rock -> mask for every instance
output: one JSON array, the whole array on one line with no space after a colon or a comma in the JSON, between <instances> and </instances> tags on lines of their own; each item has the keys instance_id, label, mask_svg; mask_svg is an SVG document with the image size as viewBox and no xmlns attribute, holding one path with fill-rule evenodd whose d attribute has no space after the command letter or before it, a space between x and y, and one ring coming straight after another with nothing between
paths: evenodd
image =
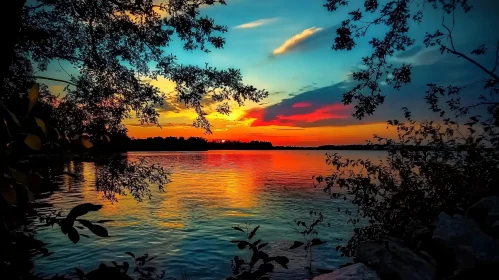
<instances>
[{"instance_id":1,"label":"rock","mask_svg":"<svg viewBox=\"0 0 499 280\"><path fill-rule=\"evenodd\" d=\"M364 264L360 263L355 263L357 264L350 265L336 270L330 273L317 276L312 279L314 280L378 280L380 279L375 271L368 267Z\"/></svg>"},{"instance_id":2,"label":"rock","mask_svg":"<svg viewBox=\"0 0 499 280\"><path fill-rule=\"evenodd\" d=\"M413 280L431 280L437 278L436 270L434 266L430 264L423 258L407 247L406 247L396 240L388 239L376 241L368 241L360 243L357 247L356 254L356 259L374 269L380 277L388 279Z\"/></svg>"},{"instance_id":3,"label":"rock","mask_svg":"<svg viewBox=\"0 0 499 280\"><path fill-rule=\"evenodd\" d=\"M492 236L496 238L499 238L499 221L497 221L489 227L489 230Z\"/></svg>"},{"instance_id":4,"label":"rock","mask_svg":"<svg viewBox=\"0 0 499 280\"><path fill-rule=\"evenodd\" d=\"M491 196L483 198L473 205L468 209L466 214L466 218L475 220L481 225L490 226L495 222L499 220L499 197L495 196Z\"/></svg>"},{"instance_id":5,"label":"rock","mask_svg":"<svg viewBox=\"0 0 499 280\"><path fill-rule=\"evenodd\" d=\"M437 218L435 222L435 229L432 237L436 245L444 255L440 256L440 262L451 257L455 264L455 268L460 270L477 267L484 263L499 263L499 241L491 237L481 230L477 222L473 220L464 218L456 215L452 217L442 212Z\"/></svg>"},{"instance_id":6,"label":"rock","mask_svg":"<svg viewBox=\"0 0 499 280\"><path fill-rule=\"evenodd\" d=\"M418 243L424 242L431 239L432 232L426 227L422 225L418 222L414 220L409 223L409 225L405 227L405 236L406 242L408 242L414 245L421 245Z\"/></svg>"},{"instance_id":7,"label":"rock","mask_svg":"<svg viewBox=\"0 0 499 280\"><path fill-rule=\"evenodd\" d=\"M498 273L498 269L494 267L481 267L479 268L471 268L463 270L456 271L454 274L447 278L447 280L467 280L471 279L490 280L496 280L497 278Z\"/></svg>"}]
</instances>

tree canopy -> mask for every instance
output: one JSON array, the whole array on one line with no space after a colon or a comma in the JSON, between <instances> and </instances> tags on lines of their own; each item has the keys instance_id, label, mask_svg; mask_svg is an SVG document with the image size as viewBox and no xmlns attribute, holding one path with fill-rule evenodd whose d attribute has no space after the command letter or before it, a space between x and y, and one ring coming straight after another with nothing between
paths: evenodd
<instances>
[{"instance_id":1,"label":"tree canopy","mask_svg":"<svg viewBox=\"0 0 499 280\"><path fill-rule=\"evenodd\" d=\"M174 39L182 41L184 49L190 51L198 50L208 52L213 48L223 48L225 41L222 36L228 28L215 23L213 19L200 15L200 11L205 5L225 4L224 0L172 0L168 1L146 0L15 0L8 4L5 11L14 18L6 24L7 55L1 60L2 74L2 93L0 99L10 105L23 96L33 82L54 81L67 85L64 96L53 98L46 87L41 86L41 96L61 113L53 115L59 124L72 123L72 128L63 127L64 133L77 134L87 133L91 135L105 131L125 131L121 121L134 115L143 123L157 123L158 114L154 107L163 105L165 93L149 82L161 76L175 82L178 101L195 110L199 116L193 124L210 132L210 127L203 110L202 99L208 97L219 103L218 112L225 114L230 113L229 100L242 104L245 100L258 101L267 96L267 92L242 83L242 78L238 69L219 70L211 66L201 67L180 64L168 48ZM69 64L78 71L58 77L44 75L52 63ZM21 113L18 108L15 113Z\"/></svg>"},{"instance_id":2,"label":"tree canopy","mask_svg":"<svg viewBox=\"0 0 499 280\"><path fill-rule=\"evenodd\" d=\"M389 59L398 52L404 51L415 44L416 40L409 35L411 21L419 25L431 10L441 11L444 21L446 19L452 24L447 24L443 21L441 25L427 31L424 41L419 43L424 45L428 48L439 48L440 52L453 55L457 58L461 58L471 63L470 67L478 67L486 76L486 84L498 94L499 75L497 76L499 44L490 46L478 43L476 48L468 53L464 50L457 49L453 41L453 32L456 19L455 12L461 9L465 14L472 10L472 1L464 0L432 0L416 1L410 0L390 1L366 0L362 2L365 9L350 10L347 17L336 31L336 35L332 49L337 50L351 50L356 46L356 42L359 38L369 36L369 29L380 28L387 31L380 37L372 37L369 42L372 48L371 54L362 58L362 67L353 72L353 79L358 82L356 86L343 95L343 103L348 104L355 103L354 116L360 119L373 114L377 107L384 102L385 96L382 91L381 82L385 82L397 90L401 89L403 85L411 82L411 64L395 64ZM486 51L495 52L496 56L490 68L483 66L472 57L484 55ZM349 0L327 0L325 7L330 11L335 11L350 4ZM497 117L497 103L495 103L495 112Z\"/></svg>"}]
</instances>

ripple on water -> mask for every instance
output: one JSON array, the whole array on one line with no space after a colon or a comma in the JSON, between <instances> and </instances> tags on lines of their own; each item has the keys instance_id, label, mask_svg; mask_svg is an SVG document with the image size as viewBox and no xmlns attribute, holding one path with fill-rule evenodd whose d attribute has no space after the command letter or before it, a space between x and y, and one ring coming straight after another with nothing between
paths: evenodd
<instances>
[{"instance_id":1,"label":"ripple on water","mask_svg":"<svg viewBox=\"0 0 499 280\"><path fill-rule=\"evenodd\" d=\"M310 210L322 211L331 228L319 228L319 237L328 241L325 246L316 247L314 267L325 269L333 268L346 261L333 249L340 243L335 238L347 238L353 229L346 223L347 217L336 209L351 206L342 200L332 200L325 195L320 188L315 189L312 185L312 175L327 174L331 171L324 163L324 151L215 151L211 152L168 153L129 153L130 160L144 155L152 162L171 168L173 182L167 185L163 194L154 187L152 200L137 203L129 196L119 198L119 202L112 204L102 200L101 194L95 191L95 166L89 162L76 167L82 170L85 181L61 180L61 190L38 202L53 204L55 209L68 213L71 208L83 202L99 203L105 206L98 212L87 215L89 220L111 219L115 222L105 224L111 237L99 238L86 231L90 238L82 238L78 244L73 244L56 228L39 227L38 238L49 244L48 248L55 253L47 257L36 257L35 262L35 272L49 274L64 273L78 267L86 271L96 268L99 262L112 261L133 261L124 251L130 251L138 255L146 253L159 256L151 263L161 270L165 270L168 276L180 277L182 271L186 272L190 279L224 279L231 273L230 262L234 255L242 253L230 240L243 238L242 234L230 227L251 223L250 229L257 225L261 226L256 237L270 243L267 247L271 254L288 256L290 260L289 270L279 269L275 274L275 279L302 279L307 276L305 252L301 249L293 250L288 249L294 240L302 240L293 220L313 221L309 214ZM363 155L372 158L384 155L370 152ZM52 208L42 208L40 212L49 214ZM360 153L349 153L357 157L364 156Z\"/></svg>"}]
</instances>

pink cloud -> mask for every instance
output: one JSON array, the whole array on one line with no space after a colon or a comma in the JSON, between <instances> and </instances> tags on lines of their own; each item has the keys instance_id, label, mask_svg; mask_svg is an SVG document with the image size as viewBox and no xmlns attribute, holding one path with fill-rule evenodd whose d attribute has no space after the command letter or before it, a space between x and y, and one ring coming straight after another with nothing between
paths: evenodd
<instances>
[{"instance_id":1,"label":"pink cloud","mask_svg":"<svg viewBox=\"0 0 499 280\"><path fill-rule=\"evenodd\" d=\"M303 108L310 107L312 104L309 102L300 102L293 104L292 107L295 108Z\"/></svg>"},{"instance_id":2,"label":"pink cloud","mask_svg":"<svg viewBox=\"0 0 499 280\"><path fill-rule=\"evenodd\" d=\"M318 121L322 120L333 119L343 119L348 118L349 114L349 107L339 103L337 104L331 104L318 108L311 112L307 113L288 115L277 115L274 119L268 120L264 120L265 112L265 108L258 108L248 111L245 116L246 119L251 118L257 119L250 126L268 126L272 125L289 126L294 126L301 123L309 123ZM295 105L303 102L300 102L293 105L296 109Z\"/></svg>"}]
</instances>

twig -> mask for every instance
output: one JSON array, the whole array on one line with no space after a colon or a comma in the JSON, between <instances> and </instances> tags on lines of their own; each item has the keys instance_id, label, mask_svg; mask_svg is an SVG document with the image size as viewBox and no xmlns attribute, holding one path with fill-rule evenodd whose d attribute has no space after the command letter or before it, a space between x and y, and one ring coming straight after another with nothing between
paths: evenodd
<instances>
[{"instance_id":1,"label":"twig","mask_svg":"<svg viewBox=\"0 0 499 280\"><path fill-rule=\"evenodd\" d=\"M61 82L72 85L76 87L78 85L72 82L60 79L47 77L41 76L29 76L29 78L41 79L54 81Z\"/></svg>"}]
</instances>

